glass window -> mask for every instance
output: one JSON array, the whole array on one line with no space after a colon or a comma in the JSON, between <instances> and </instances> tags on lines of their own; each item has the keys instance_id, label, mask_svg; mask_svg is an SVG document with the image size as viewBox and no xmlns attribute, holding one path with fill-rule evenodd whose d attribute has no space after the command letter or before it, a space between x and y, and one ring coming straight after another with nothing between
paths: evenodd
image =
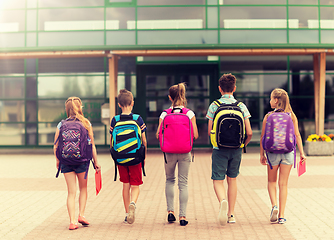
<instances>
[{"instance_id":1,"label":"glass window","mask_svg":"<svg viewBox=\"0 0 334 240\"><path fill-rule=\"evenodd\" d=\"M39 10L39 30L50 31L73 30L100 30L104 29L104 8L81 8L79 9L43 9Z\"/></svg>"},{"instance_id":2,"label":"glass window","mask_svg":"<svg viewBox=\"0 0 334 240\"><path fill-rule=\"evenodd\" d=\"M127 23L130 21L134 21L135 19L135 8L106 8L106 29L127 29Z\"/></svg>"},{"instance_id":3,"label":"glass window","mask_svg":"<svg viewBox=\"0 0 334 240\"><path fill-rule=\"evenodd\" d=\"M220 43L223 44L243 44L274 43L286 43L287 41L287 32L284 30L224 30L220 31Z\"/></svg>"},{"instance_id":4,"label":"glass window","mask_svg":"<svg viewBox=\"0 0 334 240\"><path fill-rule=\"evenodd\" d=\"M207 0L207 4L210 5L217 5L218 4L218 0Z\"/></svg>"},{"instance_id":5,"label":"glass window","mask_svg":"<svg viewBox=\"0 0 334 240\"><path fill-rule=\"evenodd\" d=\"M0 98L23 98L24 96L24 78L0 78Z\"/></svg>"},{"instance_id":6,"label":"glass window","mask_svg":"<svg viewBox=\"0 0 334 240\"><path fill-rule=\"evenodd\" d=\"M157 1L155 0L137 0L137 5L203 5L205 4L205 0L161 0Z\"/></svg>"},{"instance_id":7,"label":"glass window","mask_svg":"<svg viewBox=\"0 0 334 240\"><path fill-rule=\"evenodd\" d=\"M7 48L24 47L25 45L25 38L24 33L1 33L0 42L0 48Z\"/></svg>"},{"instance_id":8,"label":"glass window","mask_svg":"<svg viewBox=\"0 0 334 240\"><path fill-rule=\"evenodd\" d=\"M104 0L93 0L95 1L89 0L70 0L72 1L64 0L51 1L49 0L39 0L39 6L40 8L63 7L75 7L94 6L104 6Z\"/></svg>"},{"instance_id":9,"label":"glass window","mask_svg":"<svg viewBox=\"0 0 334 240\"><path fill-rule=\"evenodd\" d=\"M135 31L108 31L106 34L106 45L135 45L136 43L136 38Z\"/></svg>"},{"instance_id":10,"label":"glass window","mask_svg":"<svg viewBox=\"0 0 334 240\"><path fill-rule=\"evenodd\" d=\"M223 28L287 28L286 11L286 7L225 7L220 7L220 27ZM297 24L290 21L290 25Z\"/></svg>"},{"instance_id":11,"label":"glass window","mask_svg":"<svg viewBox=\"0 0 334 240\"><path fill-rule=\"evenodd\" d=\"M313 56L305 55L303 56L289 56L290 68L291 71L294 72L299 72L300 70L313 71Z\"/></svg>"},{"instance_id":12,"label":"glass window","mask_svg":"<svg viewBox=\"0 0 334 240\"><path fill-rule=\"evenodd\" d=\"M286 0L251 0L253 1L247 0L219 0L219 4L224 5L256 5L260 4L267 5L284 5L286 4Z\"/></svg>"},{"instance_id":13,"label":"glass window","mask_svg":"<svg viewBox=\"0 0 334 240\"><path fill-rule=\"evenodd\" d=\"M65 46L87 46L104 45L104 32L101 32L96 31L92 32L40 32L38 35L38 41L39 47Z\"/></svg>"},{"instance_id":14,"label":"glass window","mask_svg":"<svg viewBox=\"0 0 334 240\"><path fill-rule=\"evenodd\" d=\"M0 125L0 145L24 145L25 143L25 131L24 124L17 124L7 123L3 123L1 124ZM0 114L1 116L1 112Z\"/></svg>"},{"instance_id":15,"label":"glass window","mask_svg":"<svg viewBox=\"0 0 334 240\"><path fill-rule=\"evenodd\" d=\"M319 43L319 34L318 30L290 30L289 33L289 43Z\"/></svg>"},{"instance_id":16,"label":"glass window","mask_svg":"<svg viewBox=\"0 0 334 240\"><path fill-rule=\"evenodd\" d=\"M194 75L190 74L180 76L180 82L185 82L187 87L186 91L187 97L200 97L198 98L208 97L210 92L209 85L210 87L210 76L208 75ZM196 108L192 108L190 109L194 109Z\"/></svg>"},{"instance_id":17,"label":"glass window","mask_svg":"<svg viewBox=\"0 0 334 240\"><path fill-rule=\"evenodd\" d=\"M289 0L288 3L289 1L289 5L318 5L318 0L302 0L304 1L296 0Z\"/></svg>"},{"instance_id":18,"label":"glass window","mask_svg":"<svg viewBox=\"0 0 334 240\"><path fill-rule=\"evenodd\" d=\"M37 6L37 1L39 0L27 0L27 8L36 8Z\"/></svg>"},{"instance_id":19,"label":"glass window","mask_svg":"<svg viewBox=\"0 0 334 240\"><path fill-rule=\"evenodd\" d=\"M334 31L332 30L321 30L321 43L322 43L332 44L333 43L334 35Z\"/></svg>"},{"instance_id":20,"label":"glass window","mask_svg":"<svg viewBox=\"0 0 334 240\"><path fill-rule=\"evenodd\" d=\"M27 77L26 80L26 97L29 98L37 98L37 81L36 77Z\"/></svg>"},{"instance_id":21,"label":"glass window","mask_svg":"<svg viewBox=\"0 0 334 240\"><path fill-rule=\"evenodd\" d=\"M218 28L218 8L216 7L209 7L207 8L208 22L208 28Z\"/></svg>"},{"instance_id":22,"label":"glass window","mask_svg":"<svg viewBox=\"0 0 334 240\"><path fill-rule=\"evenodd\" d=\"M269 95L272 90L277 87L287 89L287 74L278 75L280 74L258 74L254 73L250 75L251 72L248 71L243 73L234 73L237 79L236 86L237 84L236 94L241 94L244 96L258 96Z\"/></svg>"},{"instance_id":23,"label":"glass window","mask_svg":"<svg viewBox=\"0 0 334 240\"><path fill-rule=\"evenodd\" d=\"M225 72L232 71L252 71L260 70L258 71L280 70L287 70L287 57L285 56L241 56L243 57L235 56L221 56L220 59L220 67L221 71Z\"/></svg>"},{"instance_id":24,"label":"glass window","mask_svg":"<svg viewBox=\"0 0 334 240\"><path fill-rule=\"evenodd\" d=\"M193 31L189 30L179 31L138 31L138 45L147 45L164 44L168 45L175 44L217 44L218 39L217 32L218 31L202 30Z\"/></svg>"},{"instance_id":25,"label":"glass window","mask_svg":"<svg viewBox=\"0 0 334 240\"><path fill-rule=\"evenodd\" d=\"M333 1L331 0L320 0L319 3L320 1L320 5L333 5Z\"/></svg>"},{"instance_id":26,"label":"glass window","mask_svg":"<svg viewBox=\"0 0 334 240\"><path fill-rule=\"evenodd\" d=\"M37 11L35 10L27 10L27 31L36 31L37 27Z\"/></svg>"},{"instance_id":27,"label":"glass window","mask_svg":"<svg viewBox=\"0 0 334 240\"><path fill-rule=\"evenodd\" d=\"M289 7L289 19L294 19L298 20L298 24L299 28L314 28L314 27L318 28L318 26L314 26L314 21L318 22L318 7Z\"/></svg>"},{"instance_id":28,"label":"glass window","mask_svg":"<svg viewBox=\"0 0 334 240\"><path fill-rule=\"evenodd\" d=\"M25 117L24 116L25 110L24 112L25 104L24 106L24 101L18 101L12 100L14 101L0 101L0 122L23 122Z\"/></svg>"},{"instance_id":29,"label":"glass window","mask_svg":"<svg viewBox=\"0 0 334 240\"><path fill-rule=\"evenodd\" d=\"M23 10L9 10L5 11L0 11L0 32L13 32L24 31L25 29L25 11Z\"/></svg>"},{"instance_id":30,"label":"glass window","mask_svg":"<svg viewBox=\"0 0 334 240\"><path fill-rule=\"evenodd\" d=\"M26 35L26 46L29 47L36 47L37 45L37 34L35 32L31 33L28 32Z\"/></svg>"},{"instance_id":31,"label":"glass window","mask_svg":"<svg viewBox=\"0 0 334 240\"><path fill-rule=\"evenodd\" d=\"M35 123L29 123L27 124L26 125L26 144L29 145L37 145L37 124Z\"/></svg>"},{"instance_id":32,"label":"glass window","mask_svg":"<svg viewBox=\"0 0 334 240\"><path fill-rule=\"evenodd\" d=\"M22 59L0 59L0 74L15 74L24 73L24 60ZM1 39L0 41L1 43Z\"/></svg>"},{"instance_id":33,"label":"glass window","mask_svg":"<svg viewBox=\"0 0 334 240\"><path fill-rule=\"evenodd\" d=\"M332 7L321 7L320 10L320 27L322 28L326 28L333 29L334 27L334 8ZM318 24L318 21L314 23L317 24Z\"/></svg>"},{"instance_id":34,"label":"glass window","mask_svg":"<svg viewBox=\"0 0 334 240\"><path fill-rule=\"evenodd\" d=\"M59 58L57 59L39 59L38 63L38 67L39 73L104 73L104 58Z\"/></svg>"},{"instance_id":35,"label":"glass window","mask_svg":"<svg viewBox=\"0 0 334 240\"><path fill-rule=\"evenodd\" d=\"M53 145L54 141L54 138L58 122L56 123L39 123L38 125L39 135L38 133L39 139L39 145Z\"/></svg>"},{"instance_id":36,"label":"glass window","mask_svg":"<svg viewBox=\"0 0 334 240\"><path fill-rule=\"evenodd\" d=\"M205 7L151 7L149 8L138 8L137 13L137 29L172 29L203 28L205 25ZM128 21L127 29L135 29L136 25L135 21Z\"/></svg>"},{"instance_id":37,"label":"glass window","mask_svg":"<svg viewBox=\"0 0 334 240\"><path fill-rule=\"evenodd\" d=\"M37 120L37 101L33 100L27 100L26 103L26 122L36 122Z\"/></svg>"},{"instance_id":38,"label":"glass window","mask_svg":"<svg viewBox=\"0 0 334 240\"><path fill-rule=\"evenodd\" d=\"M10 0L6 1L2 0L0 2L0 9L4 9L19 8L25 8L25 1L27 0Z\"/></svg>"},{"instance_id":39,"label":"glass window","mask_svg":"<svg viewBox=\"0 0 334 240\"><path fill-rule=\"evenodd\" d=\"M38 96L41 98L49 98L53 97L60 98L67 98L71 96L77 96L81 98L86 97L104 97L104 76L90 76L51 76L50 77L44 76L38 78Z\"/></svg>"},{"instance_id":40,"label":"glass window","mask_svg":"<svg viewBox=\"0 0 334 240\"><path fill-rule=\"evenodd\" d=\"M326 55L326 69L327 73L329 71L333 71L334 69L334 56L332 55Z\"/></svg>"},{"instance_id":41,"label":"glass window","mask_svg":"<svg viewBox=\"0 0 334 240\"><path fill-rule=\"evenodd\" d=\"M36 59L26 59L26 70L27 74L32 75L36 75L36 65L37 65L36 63Z\"/></svg>"}]
</instances>

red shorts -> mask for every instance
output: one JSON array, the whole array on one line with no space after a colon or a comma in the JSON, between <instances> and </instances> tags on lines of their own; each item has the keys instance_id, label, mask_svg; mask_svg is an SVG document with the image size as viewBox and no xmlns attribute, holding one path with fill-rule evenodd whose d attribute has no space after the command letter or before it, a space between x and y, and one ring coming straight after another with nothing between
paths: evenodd
<instances>
[{"instance_id":1,"label":"red shorts","mask_svg":"<svg viewBox=\"0 0 334 240\"><path fill-rule=\"evenodd\" d=\"M139 163L139 164L131 166L123 166L117 165L120 177L120 181L124 183L130 183L130 185L139 185L143 184L142 177L142 170L141 163Z\"/></svg>"}]
</instances>

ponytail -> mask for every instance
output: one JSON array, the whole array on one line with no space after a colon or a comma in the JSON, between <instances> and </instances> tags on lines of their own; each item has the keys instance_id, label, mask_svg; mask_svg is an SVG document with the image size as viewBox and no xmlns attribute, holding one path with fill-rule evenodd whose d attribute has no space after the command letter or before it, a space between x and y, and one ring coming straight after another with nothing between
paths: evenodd
<instances>
[{"instance_id":1,"label":"ponytail","mask_svg":"<svg viewBox=\"0 0 334 240\"><path fill-rule=\"evenodd\" d=\"M171 98L173 102L172 105L173 107L178 106L185 106L186 108L187 102L185 95L186 90L185 87L185 83L179 83L179 84L171 86L169 89L169 95Z\"/></svg>"}]
</instances>

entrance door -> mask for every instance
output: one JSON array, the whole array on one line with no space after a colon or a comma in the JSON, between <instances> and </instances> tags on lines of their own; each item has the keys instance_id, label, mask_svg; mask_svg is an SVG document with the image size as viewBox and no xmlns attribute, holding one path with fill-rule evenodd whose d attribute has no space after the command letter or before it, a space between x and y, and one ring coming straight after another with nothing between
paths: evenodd
<instances>
[{"instance_id":1,"label":"entrance door","mask_svg":"<svg viewBox=\"0 0 334 240\"><path fill-rule=\"evenodd\" d=\"M182 82L186 82L186 95L188 103L187 107L195 112L196 116L199 133L199 137L194 143L194 147L210 147L209 138L207 132L207 121L205 117L209 104L219 96L218 87L218 65L208 64L202 64L184 65L180 64L178 65L137 65L137 96L135 102L134 112L138 112L143 118L147 126L147 138L149 147L158 147L159 143L155 136L158 127L159 117L162 111L170 107L171 103L168 98L168 90L170 86Z\"/></svg>"}]
</instances>

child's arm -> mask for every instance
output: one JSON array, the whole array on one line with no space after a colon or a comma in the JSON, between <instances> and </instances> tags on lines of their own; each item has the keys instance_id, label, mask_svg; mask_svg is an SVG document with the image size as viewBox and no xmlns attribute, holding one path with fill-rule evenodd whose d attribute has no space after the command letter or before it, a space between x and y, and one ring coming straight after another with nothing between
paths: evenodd
<instances>
[{"instance_id":1,"label":"child's arm","mask_svg":"<svg viewBox=\"0 0 334 240\"><path fill-rule=\"evenodd\" d=\"M191 120L193 128L194 135L194 139L197 139L199 137L198 130L196 122L196 118L195 115L192 119L191 117Z\"/></svg>"},{"instance_id":2,"label":"child's arm","mask_svg":"<svg viewBox=\"0 0 334 240\"><path fill-rule=\"evenodd\" d=\"M93 131L92 126L90 126L89 137L91 139L92 149L92 154L93 160L95 167L95 169L98 173L101 169L101 165L98 163L97 156L97 152L94 140Z\"/></svg>"},{"instance_id":3,"label":"child's arm","mask_svg":"<svg viewBox=\"0 0 334 240\"><path fill-rule=\"evenodd\" d=\"M247 146L250 141L252 137L252 131L250 122L249 118L248 118L244 120L245 126L247 137L245 141L245 146Z\"/></svg>"},{"instance_id":4,"label":"child's arm","mask_svg":"<svg viewBox=\"0 0 334 240\"><path fill-rule=\"evenodd\" d=\"M162 121L161 117L160 119L159 117L159 123L158 128L156 132L156 138L159 139L159 133Z\"/></svg>"},{"instance_id":5,"label":"child's arm","mask_svg":"<svg viewBox=\"0 0 334 240\"><path fill-rule=\"evenodd\" d=\"M209 119L208 122L208 134L210 138L213 123L213 121Z\"/></svg>"},{"instance_id":6,"label":"child's arm","mask_svg":"<svg viewBox=\"0 0 334 240\"><path fill-rule=\"evenodd\" d=\"M294 128L296 139L297 144L300 154L300 158L303 164L306 159L304 152L303 147L301 136L299 130L298 124L298 120L295 114L292 111L292 119L294 124Z\"/></svg>"},{"instance_id":7,"label":"child's arm","mask_svg":"<svg viewBox=\"0 0 334 240\"><path fill-rule=\"evenodd\" d=\"M58 170L59 166L59 160L56 155L56 151L58 146L58 141L56 140L58 140L59 133L59 129L57 128L54 139L54 144L55 142L54 146L54 149L53 149L56 160L56 167ZM57 141L57 143L56 142Z\"/></svg>"},{"instance_id":8,"label":"child's arm","mask_svg":"<svg viewBox=\"0 0 334 240\"><path fill-rule=\"evenodd\" d=\"M267 164L267 160L265 155L264 152L263 146L262 144L262 140L264 135L265 129L266 124L268 115L266 115L263 120L261 135L260 142L260 161L262 165L266 165Z\"/></svg>"}]
</instances>

